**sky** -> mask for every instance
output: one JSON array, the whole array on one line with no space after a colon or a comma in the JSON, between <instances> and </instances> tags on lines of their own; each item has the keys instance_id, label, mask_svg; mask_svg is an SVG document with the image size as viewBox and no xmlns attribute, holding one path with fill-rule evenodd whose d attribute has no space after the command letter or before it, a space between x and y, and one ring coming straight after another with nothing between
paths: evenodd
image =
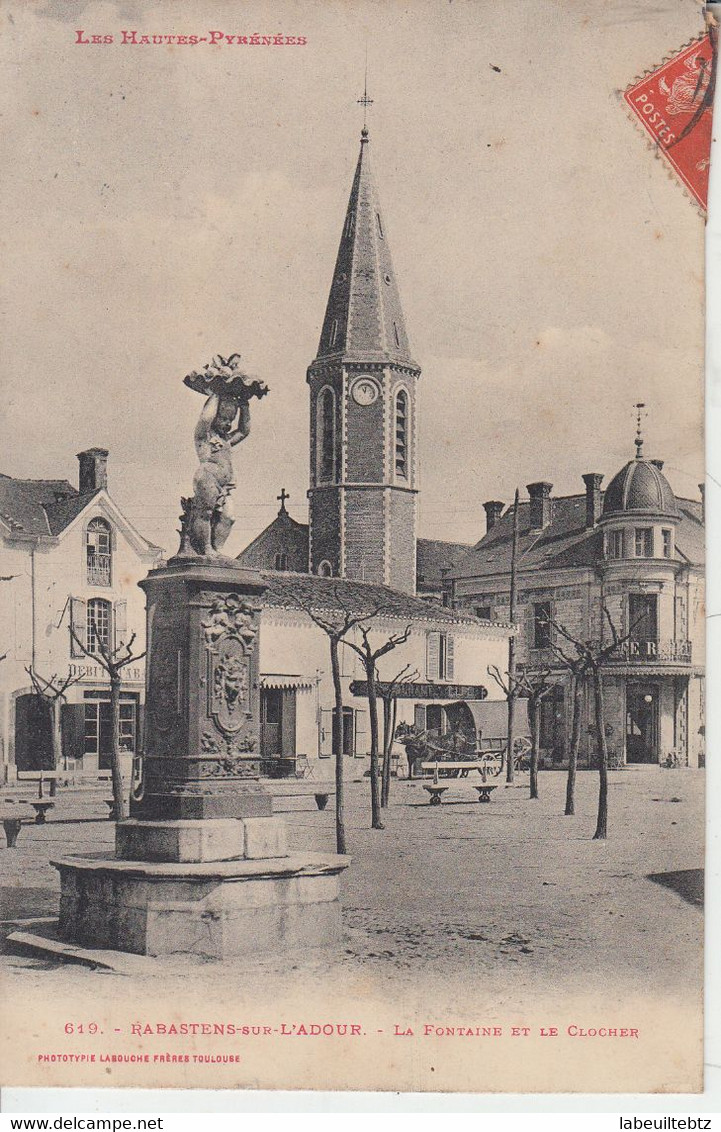
<instances>
[{"instance_id":1,"label":"sky","mask_svg":"<svg viewBox=\"0 0 721 1132\"><path fill-rule=\"evenodd\" d=\"M75 452L94 445L108 447L110 493L143 535L174 552L180 496L190 493L195 461L192 432L203 401L181 379L217 354L241 353L248 369L269 383L271 394L252 408L251 436L235 450L237 522L225 552L238 552L275 516L281 486L290 491L290 514L305 522L308 473L307 365L314 359L358 150L366 48L371 152L413 354L420 364L420 535L472 543L485 531L483 500L511 500L516 486L547 479L559 495L583 491L583 472L613 474L633 454L634 402L646 402L646 455L662 458L676 492L696 498L702 474L703 218L624 108L619 92L704 30L698 0L544 0L528 5L494 0L311 0L84 3L80 0L15 0L3 8L3 269L0 315L4 415L0 427L0 471L23 478L77 478ZM121 30L161 34L306 36L305 46L121 45ZM115 37L112 45L75 44L77 30Z\"/></svg>"}]
</instances>

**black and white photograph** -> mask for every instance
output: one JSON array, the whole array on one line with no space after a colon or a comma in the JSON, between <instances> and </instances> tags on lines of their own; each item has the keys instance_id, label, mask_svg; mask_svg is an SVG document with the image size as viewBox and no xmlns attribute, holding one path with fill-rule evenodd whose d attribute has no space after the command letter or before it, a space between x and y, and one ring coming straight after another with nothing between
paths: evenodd
<instances>
[{"instance_id":1,"label":"black and white photograph","mask_svg":"<svg viewBox=\"0 0 721 1132\"><path fill-rule=\"evenodd\" d=\"M697 0L546 0L528 7L489 0L172 2L168 0L10 0L2 7L3 142L2 414L0 453L0 991L3 1085L113 1088L335 1090L477 1093L699 1093L703 1088L705 712L704 248L718 19Z\"/></svg>"}]
</instances>

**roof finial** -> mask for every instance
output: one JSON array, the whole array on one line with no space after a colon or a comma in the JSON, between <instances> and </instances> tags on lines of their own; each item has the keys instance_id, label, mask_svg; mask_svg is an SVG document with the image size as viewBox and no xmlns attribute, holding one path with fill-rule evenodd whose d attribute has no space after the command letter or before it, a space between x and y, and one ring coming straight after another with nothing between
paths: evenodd
<instances>
[{"instance_id":1,"label":"roof finial","mask_svg":"<svg viewBox=\"0 0 721 1132\"><path fill-rule=\"evenodd\" d=\"M642 417L648 415L642 412L645 408L645 403L640 402L635 404L637 422L636 425L636 437L634 442L636 447L636 459L642 459L643 442L642 430L641 425Z\"/></svg>"},{"instance_id":2,"label":"roof finial","mask_svg":"<svg viewBox=\"0 0 721 1132\"><path fill-rule=\"evenodd\" d=\"M281 504L279 515L287 513L285 505L285 501L290 498L290 496L283 487L279 496L276 497Z\"/></svg>"},{"instance_id":3,"label":"roof finial","mask_svg":"<svg viewBox=\"0 0 721 1132\"><path fill-rule=\"evenodd\" d=\"M368 56L368 50L366 44L365 59L364 84L364 90L363 97L357 100L358 104L363 106L364 117L363 122L363 127L361 133L361 138L362 142L366 142L368 138L367 119L367 108L373 104L373 100L368 97L367 90Z\"/></svg>"}]
</instances>

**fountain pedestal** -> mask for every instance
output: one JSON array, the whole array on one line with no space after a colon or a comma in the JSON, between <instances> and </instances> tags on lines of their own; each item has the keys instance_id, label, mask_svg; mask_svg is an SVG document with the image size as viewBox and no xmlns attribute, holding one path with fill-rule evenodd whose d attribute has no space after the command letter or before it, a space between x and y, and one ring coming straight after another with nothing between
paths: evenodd
<instances>
[{"instance_id":1,"label":"fountain pedestal","mask_svg":"<svg viewBox=\"0 0 721 1132\"><path fill-rule=\"evenodd\" d=\"M341 938L339 878L349 859L334 854L288 853L284 820L272 814L272 797L260 781L259 700L259 632L264 584L260 575L229 560L178 557L140 583L146 592L148 657L143 792L131 802L131 818L116 825L116 857L66 858L52 862L61 875L60 937L75 944L152 955L188 953L221 958L255 951L336 944Z\"/></svg>"}]
</instances>

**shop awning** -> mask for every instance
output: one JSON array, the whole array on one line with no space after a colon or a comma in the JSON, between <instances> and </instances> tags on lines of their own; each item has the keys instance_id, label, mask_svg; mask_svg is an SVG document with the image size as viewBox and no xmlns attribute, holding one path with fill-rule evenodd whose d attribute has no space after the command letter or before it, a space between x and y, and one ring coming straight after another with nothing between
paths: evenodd
<instances>
[{"instance_id":1,"label":"shop awning","mask_svg":"<svg viewBox=\"0 0 721 1132\"><path fill-rule=\"evenodd\" d=\"M276 689L308 690L313 688L316 683L315 677L289 674L261 674L260 681L261 688Z\"/></svg>"}]
</instances>

